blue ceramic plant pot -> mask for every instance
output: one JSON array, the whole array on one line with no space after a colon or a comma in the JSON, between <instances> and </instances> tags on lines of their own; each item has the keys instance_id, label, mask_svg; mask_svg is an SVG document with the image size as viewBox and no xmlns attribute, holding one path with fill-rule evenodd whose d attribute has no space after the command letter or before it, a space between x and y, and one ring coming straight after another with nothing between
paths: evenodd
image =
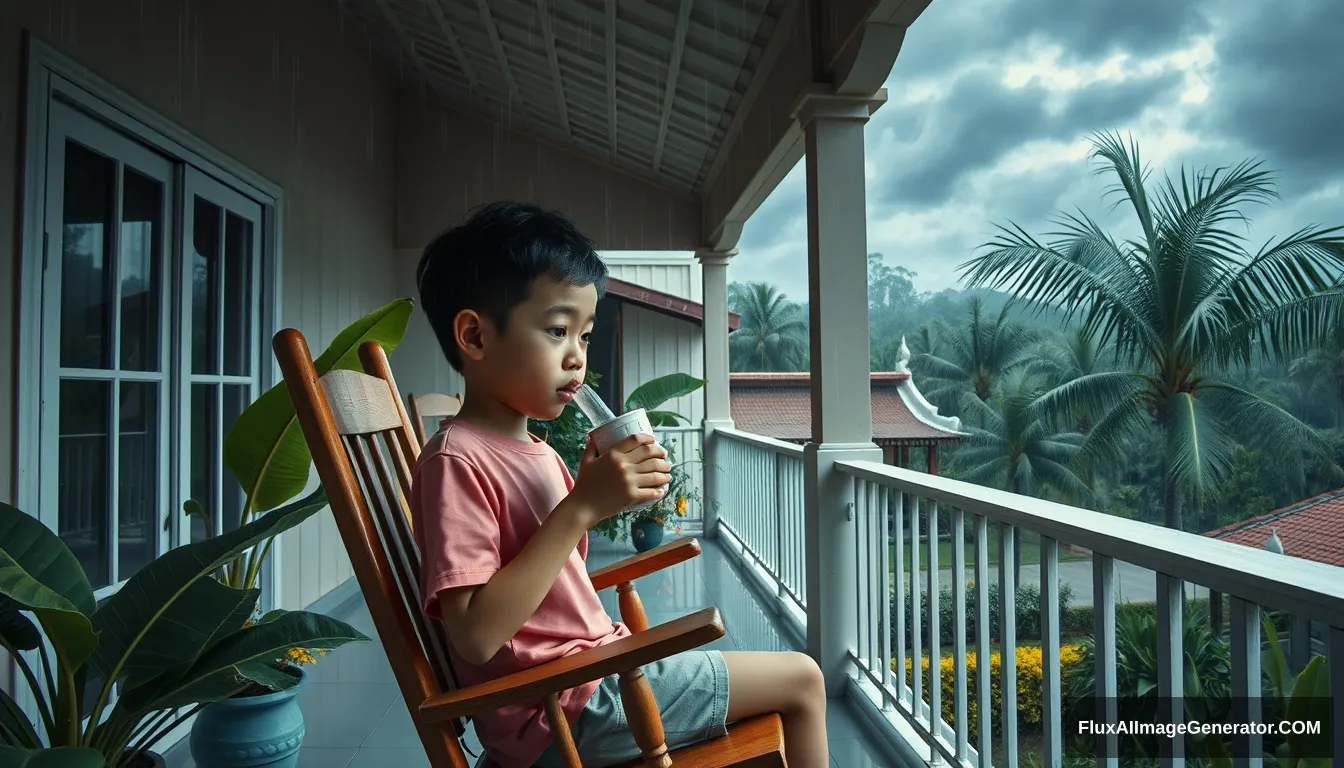
<instances>
[{"instance_id":1,"label":"blue ceramic plant pot","mask_svg":"<svg viewBox=\"0 0 1344 768\"><path fill-rule=\"evenodd\" d=\"M298 762L300 748L305 736L305 727L297 696L306 684L306 675L300 670L301 681L292 689L260 695L230 698L207 705L197 715L190 737L191 753L197 768L293 768Z\"/></svg>"},{"instance_id":2,"label":"blue ceramic plant pot","mask_svg":"<svg viewBox=\"0 0 1344 768\"><path fill-rule=\"evenodd\" d=\"M664 535L664 526L660 523L644 521L631 523L631 539L637 552L645 552L662 544Z\"/></svg>"}]
</instances>

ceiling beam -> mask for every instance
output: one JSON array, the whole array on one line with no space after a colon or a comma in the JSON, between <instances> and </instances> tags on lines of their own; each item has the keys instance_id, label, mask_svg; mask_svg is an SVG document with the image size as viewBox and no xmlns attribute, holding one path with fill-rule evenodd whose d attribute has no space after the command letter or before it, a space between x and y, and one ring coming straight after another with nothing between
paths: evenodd
<instances>
[{"instance_id":1,"label":"ceiling beam","mask_svg":"<svg viewBox=\"0 0 1344 768\"><path fill-rule=\"evenodd\" d=\"M477 6L483 22L490 39L510 96L510 102L515 101L525 109L526 105L522 97L512 73L510 65L490 9L487 0L477 0Z\"/></svg>"},{"instance_id":2,"label":"ceiling beam","mask_svg":"<svg viewBox=\"0 0 1344 768\"><path fill-rule=\"evenodd\" d=\"M435 83L436 79L433 74L419 54L414 42L409 36L392 9L388 0L373 0L380 10L400 41L402 47L410 58L422 78L431 85Z\"/></svg>"},{"instance_id":3,"label":"ceiling beam","mask_svg":"<svg viewBox=\"0 0 1344 768\"><path fill-rule=\"evenodd\" d=\"M681 0L670 58L668 76L661 110L652 170L656 173L661 170L661 162L677 88L693 4L693 0Z\"/></svg>"},{"instance_id":4,"label":"ceiling beam","mask_svg":"<svg viewBox=\"0 0 1344 768\"><path fill-rule=\"evenodd\" d=\"M426 5L447 42L465 76L471 93L475 94L478 90L478 82L475 77L468 58L461 47L458 37L448 22L444 14L439 0L427 0Z\"/></svg>"},{"instance_id":5,"label":"ceiling beam","mask_svg":"<svg viewBox=\"0 0 1344 768\"><path fill-rule=\"evenodd\" d=\"M615 163L617 156L617 100L616 65L617 47L616 43L617 11L616 0L606 0L606 51L608 106L609 151L611 160Z\"/></svg>"},{"instance_id":6,"label":"ceiling beam","mask_svg":"<svg viewBox=\"0 0 1344 768\"><path fill-rule=\"evenodd\" d=\"M548 4L548 0L537 0L538 12L556 95L558 111L564 132L572 141L573 133L568 113L568 107L559 62L553 26Z\"/></svg>"}]
</instances>

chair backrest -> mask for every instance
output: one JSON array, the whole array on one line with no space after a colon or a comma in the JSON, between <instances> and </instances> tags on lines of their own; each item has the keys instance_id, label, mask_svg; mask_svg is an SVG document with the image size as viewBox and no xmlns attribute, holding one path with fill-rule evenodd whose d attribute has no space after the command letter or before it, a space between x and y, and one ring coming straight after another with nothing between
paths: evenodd
<instances>
[{"instance_id":1,"label":"chair backrest","mask_svg":"<svg viewBox=\"0 0 1344 768\"><path fill-rule=\"evenodd\" d=\"M426 698L456 689L442 625L421 613L418 551L412 537L409 507L412 472L420 452L381 345L366 342L358 351L365 372L339 369L317 377L308 345L298 330L286 329L277 334L272 343L288 390L357 579L398 684L432 766L470 768L457 737L465 731L460 721L452 721L452 729L422 720L417 709Z\"/></svg>"},{"instance_id":2,"label":"chair backrest","mask_svg":"<svg viewBox=\"0 0 1344 768\"><path fill-rule=\"evenodd\" d=\"M408 396L411 424L414 435L421 447L427 442L428 434L424 425L424 419L429 418L441 419L454 416L459 412L462 404L462 394L449 395L434 393L425 393L418 396L413 393Z\"/></svg>"}]
</instances>

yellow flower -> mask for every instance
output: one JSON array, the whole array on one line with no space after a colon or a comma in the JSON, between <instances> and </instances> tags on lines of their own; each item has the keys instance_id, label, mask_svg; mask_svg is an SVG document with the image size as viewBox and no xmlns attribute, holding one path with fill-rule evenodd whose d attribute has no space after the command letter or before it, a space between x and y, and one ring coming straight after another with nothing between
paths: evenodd
<instances>
[{"instance_id":1,"label":"yellow flower","mask_svg":"<svg viewBox=\"0 0 1344 768\"><path fill-rule=\"evenodd\" d=\"M685 516L687 509L687 500L685 496L678 496L675 505L677 514L680 516Z\"/></svg>"}]
</instances>

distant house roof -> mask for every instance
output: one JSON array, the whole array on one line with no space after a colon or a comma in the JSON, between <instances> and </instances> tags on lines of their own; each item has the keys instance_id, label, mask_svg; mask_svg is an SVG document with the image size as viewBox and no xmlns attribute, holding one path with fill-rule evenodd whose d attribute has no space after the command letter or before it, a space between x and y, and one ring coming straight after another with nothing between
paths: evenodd
<instances>
[{"instance_id":1,"label":"distant house roof","mask_svg":"<svg viewBox=\"0 0 1344 768\"><path fill-rule=\"evenodd\" d=\"M704 309L702 304L686 300L674 295L640 286L626 281L608 277L606 283L606 294L624 302L645 308L666 315L691 322L699 326L703 326L704 318ZM737 330L740 324L739 315L729 312L728 316L729 332Z\"/></svg>"},{"instance_id":2,"label":"distant house roof","mask_svg":"<svg viewBox=\"0 0 1344 768\"><path fill-rule=\"evenodd\" d=\"M1207 532L1206 536L1263 549L1272 534L1276 530L1286 555L1337 566L1344 567L1344 489L1338 489L1238 523Z\"/></svg>"},{"instance_id":3,"label":"distant house roof","mask_svg":"<svg viewBox=\"0 0 1344 768\"><path fill-rule=\"evenodd\" d=\"M785 441L804 442L812 438L811 411L811 372L793 373L730 373L730 408L735 428ZM938 415L937 408L928 403L915 386L908 368L909 354L902 341L902 358L896 372L871 372L872 438L878 444L905 445L957 441L964 435L958 418Z\"/></svg>"}]
</instances>

